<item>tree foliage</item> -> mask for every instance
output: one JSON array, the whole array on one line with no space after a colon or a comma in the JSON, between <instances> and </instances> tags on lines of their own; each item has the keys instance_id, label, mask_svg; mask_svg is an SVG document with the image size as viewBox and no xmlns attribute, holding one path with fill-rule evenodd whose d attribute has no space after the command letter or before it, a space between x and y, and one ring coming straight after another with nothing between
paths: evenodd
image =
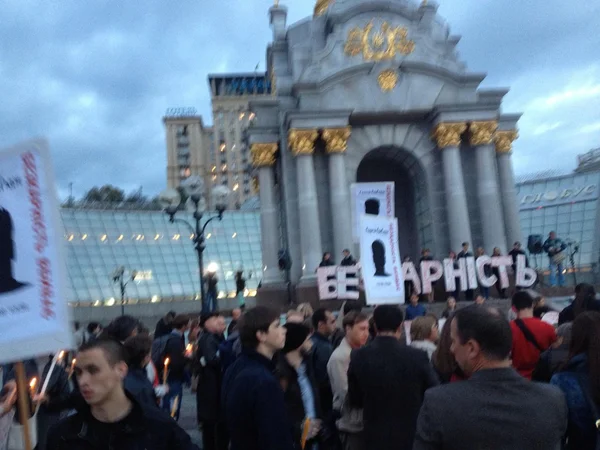
<instances>
[{"instance_id":1,"label":"tree foliage","mask_svg":"<svg viewBox=\"0 0 600 450\"><path fill-rule=\"evenodd\" d=\"M122 203L125 199L125 194L123 190L118 188L111 185L106 185L99 187L94 187L87 192L84 196L83 201L87 203L97 202L108 203Z\"/></svg>"}]
</instances>

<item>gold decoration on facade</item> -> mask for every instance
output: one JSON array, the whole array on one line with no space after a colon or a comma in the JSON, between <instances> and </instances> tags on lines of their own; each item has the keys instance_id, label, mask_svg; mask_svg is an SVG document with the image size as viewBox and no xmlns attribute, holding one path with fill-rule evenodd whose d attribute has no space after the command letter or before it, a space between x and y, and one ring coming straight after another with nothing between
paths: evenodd
<instances>
[{"instance_id":1,"label":"gold decoration on facade","mask_svg":"<svg viewBox=\"0 0 600 450\"><path fill-rule=\"evenodd\" d=\"M278 147L278 143L256 143L251 145L251 153L252 165L255 167L267 167L275 165L275 155L277 151Z\"/></svg>"},{"instance_id":2,"label":"gold decoration on facade","mask_svg":"<svg viewBox=\"0 0 600 450\"><path fill-rule=\"evenodd\" d=\"M254 194L258 193L260 189L260 185L258 177L253 177L252 180L252 191Z\"/></svg>"},{"instance_id":3,"label":"gold decoration on facade","mask_svg":"<svg viewBox=\"0 0 600 450\"><path fill-rule=\"evenodd\" d=\"M438 148L456 147L460 145L462 135L466 130L468 126L464 123L439 123L434 129L432 133L432 138L436 141Z\"/></svg>"},{"instance_id":4,"label":"gold decoration on facade","mask_svg":"<svg viewBox=\"0 0 600 450\"><path fill-rule=\"evenodd\" d=\"M378 82L380 87L382 91L387 92L391 91L396 87L398 80L398 73L394 70L389 69L381 72L378 77Z\"/></svg>"},{"instance_id":5,"label":"gold decoration on facade","mask_svg":"<svg viewBox=\"0 0 600 450\"><path fill-rule=\"evenodd\" d=\"M317 0L314 10L314 16L320 16L324 14L327 10L329 6L333 1L334 0Z\"/></svg>"},{"instance_id":6,"label":"gold decoration on facade","mask_svg":"<svg viewBox=\"0 0 600 450\"><path fill-rule=\"evenodd\" d=\"M498 127L498 123L495 121L475 121L470 123L469 127L470 135L470 144L475 146L486 145L491 144L495 133Z\"/></svg>"},{"instance_id":7,"label":"gold decoration on facade","mask_svg":"<svg viewBox=\"0 0 600 450\"><path fill-rule=\"evenodd\" d=\"M322 136L324 141L325 141L327 153L344 153L347 148L347 144L351 134L351 127L345 127L343 128L339 128L327 129L323 130Z\"/></svg>"},{"instance_id":8,"label":"gold decoration on facade","mask_svg":"<svg viewBox=\"0 0 600 450\"><path fill-rule=\"evenodd\" d=\"M512 149L512 143L519 137L517 130L512 130L508 131L497 131L494 137L494 142L496 146L496 153L510 153Z\"/></svg>"},{"instance_id":9,"label":"gold decoration on facade","mask_svg":"<svg viewBox=\"0 0 600 450\"><path fill-rule=\"evenodd\" d=\"M406 27L393 27L388 22L384 22L381 27L380 31L373 33L373 23L372 21L363 28L357 27L350 30L344 47L345 53L350 56L356 56L362 53L364 60L369 61L377 61L393 59L398 54L409 55L415 50L415 42L411 40L407 39L408 31Z\"/></svg>"},{"instance_id":10,"label":"gold decoration on facade","mask_svg":"<svg viewBox=\"0 0 600 450\"><path fill-rule=\"evenodd\" d=\"M314 152L315 142L318 136L318 132L315 130L307 130L293 129L289 131L288 138L288 143L293 155L295 156L302 155L310 155Z\"/></svg>"}]
</instances>

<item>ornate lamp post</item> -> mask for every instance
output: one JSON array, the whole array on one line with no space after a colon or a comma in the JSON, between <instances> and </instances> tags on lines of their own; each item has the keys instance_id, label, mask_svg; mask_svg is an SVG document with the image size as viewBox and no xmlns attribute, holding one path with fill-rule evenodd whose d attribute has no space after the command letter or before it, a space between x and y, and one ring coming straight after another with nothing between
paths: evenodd
<instances>
[{"instance_id":1,"label":"ornate lamp post","mask_svg":"<svg viewBox=\"0 0 600 450\"><path fill-rule=\"evenodd\" d=\"M175 217L181 202L181 197L178 191L174 189L167 189L160 194L159 199L166 213L169 217L171 223L178 222L184 223L191 231L195 248L197 253L199 270L200 292L203 312L206 312L204 281L203 253L205 248L205 231L208 224L215 219L221 220L224 212L228 204L228 199L230 192L228 188L224 186L217 186L212 189L213 203L218 214L209 218L202 225L202 219L205 213L206 205L203 195L204 189L204 182L200 176L191 176L182 183L182 187L189 198L186 206L193 212L193 216L195 220L195 227L187 221Z\"/></svg>"},{"instance_id":2,"label":"ornate lamp post","mask_svg":"<svg viewBox=\"0 0 600 450\"><path fill-rule=\"evenodd\" d=\"M118 283L120 288L121 298L121 316L125 315L125 310L124 306L125 304L125 300L126 288L129 283L134 280L137 274L135 270L131 271L127 277L125 275L126 270L124 266L120 266L115 269L112 275L113 282L116 284Z\"/></svg>"}]
</instances>

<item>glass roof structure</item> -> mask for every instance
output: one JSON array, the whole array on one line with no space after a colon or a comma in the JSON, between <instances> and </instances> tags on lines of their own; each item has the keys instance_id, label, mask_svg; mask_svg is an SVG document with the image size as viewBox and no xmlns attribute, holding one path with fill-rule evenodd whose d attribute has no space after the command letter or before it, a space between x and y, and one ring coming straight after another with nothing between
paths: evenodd
<instances>
[{"instance_id":1,"label":"glass roof structure","mask_svg":"<svg viewBox=\"0 0 600 450\"><path fill-rule=\"evenodd\" d=\"M74 306L111 306L116 303L120 303L121 295L119 284L113 281L113 272L120 266L125 267L125 280L130 280L126 287L125 302L131 304L191 300L199 299L199 269L191 229L182 222L171 223L165 213L158 211L98 210L62 208L61 212L64 229L67 271L67 301ZM204 252L204 270L211 265L217 269L218 282L219 298L235 296L235 271L242 269L247 280L246 296L255 296L262 272L262 262L259 211L225 211L222 221L214 220L206 228L206 248ZM179 212L176 217L194 223L191 213ZM135 278L130 279L135 270Z\"/></svg>"}]
</instances>

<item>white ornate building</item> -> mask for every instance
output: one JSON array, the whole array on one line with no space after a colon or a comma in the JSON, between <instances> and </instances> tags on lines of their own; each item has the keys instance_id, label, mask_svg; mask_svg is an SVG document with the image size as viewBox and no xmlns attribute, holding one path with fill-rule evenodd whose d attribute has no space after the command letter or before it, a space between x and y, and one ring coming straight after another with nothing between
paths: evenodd
<instances>
[{"instance_id":1,"label":"white ornate building","mask_svg":"<svg viewBox=\"0 0 600 450\"><path fill-rule=\"evenodd\" d=\"M516 125L520 114L502 114L501 103L508 89L478 89L486 74L469 72L455 50L461 37L450 34L448 26L437 16L437 5L431 1L391 0L318 0L312 17L287 27L287 7L277 4L269 10L273 39L267 50L267 61L274 95L249 102L257 120L248 131L253 163L259 174L262 226L263 290L282 285L283 275L278 268L278 249L287 248L292 259L291 282L299 288L315 285L315 270L324 251L331 251L339 261L343 248L359 251L352 241L350 183L365 181L395 181L401 255L416 259L422 247L429 247L438 258L459 250L463 240L490 251L497 246L504 251L521 238L511 158L512 143L517 137Z\"/></svg>"}]
</instances>

